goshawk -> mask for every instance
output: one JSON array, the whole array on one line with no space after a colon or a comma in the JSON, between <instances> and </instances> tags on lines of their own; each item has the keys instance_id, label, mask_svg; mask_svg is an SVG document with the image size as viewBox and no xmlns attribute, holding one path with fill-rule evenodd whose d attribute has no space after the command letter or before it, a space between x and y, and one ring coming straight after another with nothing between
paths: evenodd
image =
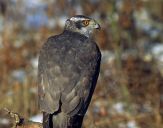
<instances>
[{"instance_id":1,"label":"goshawk","mask_svg":"<svg viewBox=\"0 0 163 128\"><path fill-rule=\"evenodd\" d=\"M38 71L38 92L39 106L43 113L43 128L80 128L82 124L83 118L86 112L92 97L96 84L99 73L101 57L101 54L99 48L90 36L91 36L93 31L100 28L99 24L93 19L82 15L78 15L68 19L65 23L65 27L63 33L48 38L46 43L43 46L40 52L39 58Z\"/></svg>"}]
</instances>

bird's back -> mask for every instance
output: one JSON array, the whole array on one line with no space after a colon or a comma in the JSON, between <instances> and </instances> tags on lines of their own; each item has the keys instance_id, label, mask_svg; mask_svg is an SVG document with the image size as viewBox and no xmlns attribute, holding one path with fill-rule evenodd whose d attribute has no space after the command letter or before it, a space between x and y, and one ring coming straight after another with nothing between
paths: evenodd
<instances>
[{"instance_id":1,"label":"bird's back","mask_svg":"<svg viewBox=\"0 0 163 128\"><path fill-rule=\"evenodd\" d=\"M95 43L85 36L74 32L64 31L63 33L57 36L50 37L44 45L40 53L38 70L39 70L38 76L39 92L39 104L42 111L53 114L56 112L62 112L70 116L80 115L84 115L90 102L95 86L99 72L101 55L99 49Z\"/></svg>"}]
</instances>

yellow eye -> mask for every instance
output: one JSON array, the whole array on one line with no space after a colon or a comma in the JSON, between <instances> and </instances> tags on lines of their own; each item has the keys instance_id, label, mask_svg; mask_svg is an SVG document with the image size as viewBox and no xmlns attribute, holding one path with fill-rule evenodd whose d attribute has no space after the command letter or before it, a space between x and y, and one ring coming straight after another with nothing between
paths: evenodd
<instances>
[{"instance_id":1,"label":"yellow eye","mask_svg":"<svg viewBox=\"0 0 163 128\"><path fill-rule=\"evenodd\" d=\"M83 20L82 22L84 26L88 26L89 24L89 20Z\"/></svg>"}]
</instances>

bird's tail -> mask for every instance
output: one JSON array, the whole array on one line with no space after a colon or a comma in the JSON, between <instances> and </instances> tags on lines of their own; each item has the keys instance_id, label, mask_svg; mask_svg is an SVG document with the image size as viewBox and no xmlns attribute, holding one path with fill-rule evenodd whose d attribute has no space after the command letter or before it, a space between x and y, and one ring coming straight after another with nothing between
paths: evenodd
<instances>
[{"instance_id":1,"label":"bird's tail","mask_svg":"<svg viewBox=\"0 0 163 128\"><path fill-rule=\"evenodd\" d=\"M53 115L52 119L53 121L53 128L81 128L83 120L83 116L74 116L72 117L62 112L56 115Z\"/></svg>"},{"instance_id":2,"label":"bird's tail","mask_svg":"<svg viewBox=\"0 0 163 128\"><path fill-rule=\"evenodd\" d=\"M43 128L53 128L52 117L52 115L48 113L44 112L43 113Z\"/></svg>"},{"instance_id":3,"label":"bird's tail","mask_svg":"<svg viewBox=\"0 0 163 128\"><path fill-rule=\"evenodd\" d=\"M69 119L67 115L65 113L61 112L61 113L56 114L58 115L53 115L53 120L52 118L53 122L53 128L67 128L69 123Z\"/></svg>"},{"instance_id":4,"label":"bird's tail","mask_svg":"<svg viewBox=\"0 0 163 128\"><path fill-rule=\"evenodd\" d=\"M61 112L55 115L56 114L51 114L44 112L43 115L43 128L81 128L83 120L83 118L84 116L77 115L75 116L70 116L65 113Z\"/></svg>"}]
</instances>

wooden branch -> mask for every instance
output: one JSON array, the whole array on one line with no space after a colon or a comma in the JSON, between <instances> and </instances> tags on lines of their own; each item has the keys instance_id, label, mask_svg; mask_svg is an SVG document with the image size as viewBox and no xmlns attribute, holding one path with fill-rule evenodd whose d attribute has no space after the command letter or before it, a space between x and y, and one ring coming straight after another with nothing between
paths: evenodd
<instances>
[{"instance_id":1,"label":"wooden branch","mask_svg":"<svg viewBox=\"0 0 163 128\"><path fill-rule=\"evenodd\" d=\"M6 108L3 109L14 119L14 122L12 128L43 128L42 123L34 122L28 120L23 118L24 117L22 117L17 113L12 112Z\"/></svg>"}]
</instances>

